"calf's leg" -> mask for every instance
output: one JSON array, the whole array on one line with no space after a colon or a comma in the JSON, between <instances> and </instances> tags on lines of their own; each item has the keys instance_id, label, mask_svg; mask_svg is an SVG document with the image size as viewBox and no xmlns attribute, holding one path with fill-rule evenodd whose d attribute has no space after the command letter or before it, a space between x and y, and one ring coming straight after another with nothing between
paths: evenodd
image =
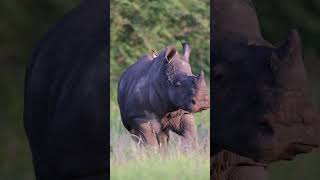
<instances>
[{"instance_id":1,"label":"calf's leg","mask_svg":"<svg viewBox=\"0 0 320 180\"><path fill-rule=\"evenodd\" d=\"M183 138L182 139L183 142L182 142L184 146L196 148L198 147L197 134L197 129L195 124L194 117L192 114L184 114L181 119L181 126L180 124L181 130L181 134Z\"/></svg>"}]
</instances>

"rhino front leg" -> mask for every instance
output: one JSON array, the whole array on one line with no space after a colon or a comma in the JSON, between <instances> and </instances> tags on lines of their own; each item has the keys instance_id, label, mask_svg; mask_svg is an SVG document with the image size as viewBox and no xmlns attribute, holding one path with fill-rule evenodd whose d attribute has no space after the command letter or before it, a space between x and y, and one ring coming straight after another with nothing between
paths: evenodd
<instances>
[{"instance_id":1,"label":"rhino front leg","mask_svg":"<svg viewBox=\"0 0 320 180\"><path fill-rule=\"evenodd\" d=\"M157 141L156 133L151 123L152 122L146 121L138 123L137 123L136 127L132 128L130 132L135 136L133 137L137 142L141 142L146 145L158 146L158 139ZM136 122L139 122L139 120L136 120Z\"/></svg>"},{"instance_id":2,"label":"rhino front leg","mask_svg":"<svg viewBox=\"0 0 320 180\"><path fill-rule=\"evenodd\" d=\"M181 123L181 134L183 138L182 139L183 147L185 148L190 147L194 148L198 148L197 133L197 129L195 124L194 117L192 114L185 114L182 116Z\"/></svg>"}]
</instances>

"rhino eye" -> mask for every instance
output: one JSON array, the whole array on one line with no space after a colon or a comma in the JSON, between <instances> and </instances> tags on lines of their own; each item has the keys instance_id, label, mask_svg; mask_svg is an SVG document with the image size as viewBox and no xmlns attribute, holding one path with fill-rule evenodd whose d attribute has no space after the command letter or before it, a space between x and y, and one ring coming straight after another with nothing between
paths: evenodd
<instances>
[{"instance_id":1,"label":"rhino eye","mask_svg":"<svg viewBox=\"0 0 320 180\"><path fill-rule=\"evenodd\" d=\"M180 86L183 84L179 81L177 81L176 83L175 81L175 86L179 87Z\"/></svg>"}]
</instances>

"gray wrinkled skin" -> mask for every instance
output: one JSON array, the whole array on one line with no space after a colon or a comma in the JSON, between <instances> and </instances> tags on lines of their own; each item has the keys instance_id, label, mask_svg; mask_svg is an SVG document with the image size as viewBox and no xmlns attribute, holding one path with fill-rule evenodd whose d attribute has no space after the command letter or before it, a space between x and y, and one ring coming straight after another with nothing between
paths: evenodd
<instances>
[{"instance_id":1,"label":"gray wrinkled skin","mask_svg":"<svg viewBox=\"0 0 320 180\"><path fill-rule=\"evenodd\" d=\"M298 154L309 152L319 146L319 129L320 121L319 114L312 104L310 92L303 63L302 46L297 30L291 30L285 42L280 47L275 47L269 43L261 36L259 22L253 5L250 0L216 0L213 5L214 29L213 34L215 38L213 43L215 50L213 74L214 78L213 91L215 93L213 115L213 134L211 140L213 152L212 159L216 159L211 167L213 172L220 172L211 174L211 179L242 179L245 175L247 180L267 179L266 169L256 163L268 164L280 160L291 160ZM243 163L231 163L245 157L250 160ZM234 169L233 173L227 169ZM218 167L228 167L222 169Z\"/></svg>"},{"instance_id":2,"label":"gray wrinkled skin","mask_svg":"<svg viewBox=\"0 0 320 180\"><path fill-rule=\"evenodd\" d=\"M118 101L120 109L122 121L128 131L135 135L137 141L140 139L146 144L157 146L165 147L169 140L169 131L172 131L183 137L183 141L191 146L197 146L197 134L193 114L209 108L210 104L204 77L203 72L196 76L192 74L189 62L189 56L192 48L187 44L183 44L183 54L181 55L176 51L175 47L170 46L165 49L157 56L154 54L144 56L126 70L121 77L118 86Z\"/></svg>"}]
</instances>

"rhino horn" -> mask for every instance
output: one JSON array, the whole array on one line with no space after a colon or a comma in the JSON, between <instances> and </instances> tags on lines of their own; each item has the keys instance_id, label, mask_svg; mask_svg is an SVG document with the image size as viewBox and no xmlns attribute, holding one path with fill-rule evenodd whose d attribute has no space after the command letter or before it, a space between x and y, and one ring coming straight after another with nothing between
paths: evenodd
<instances>
[{"instance_id":1,"label":"rhino horn","mask_svg":"<svg viewBox=\"0 0 320 180\"><path fill-rule=\"evenodd\" d=\"M277 49L278 56L279 55L283 57L287 57L291 56L291 61L299 61L302 56L302 47L300 37L298 31L294 29L295 30L290 30L286 42Z\"/></svg>"},{"instance_id":2,"label":"rhino horn","mask_svg":"<svg viewBox=\"0 0 320 180\"><path fill-rule=\"evenodd\" d=\"M204 72L202 70L197 77L197 84L198 90L200 87L200 89L205 86Z\"/></svg>"},{"instance_id":3,"label":"rhino horn","mask_svg":"<svg viewBox=\"0 0 320 180\"><path fill-rule=\"evenodd\" d=\"M185 61L189 61L189 59L191 51L191 45L188 43L182 43L183 50L183 54Z\"/></svg>"},{"instance_id":4,"label":"rhino horn","mask_svg":"<svg viewBox=\"0 0 320 180\"><path fill-rule=\"evenodd\" d=\"M300 89L305 88L302 90L307 90L306 87L308 87L305 69L303 61L302 52L301 39L300 41L299 33L295 30L291 30L285 43L278 48L276 50L271 60L271 62L276 78L281 85L287 88L292 89Z\"/></svg>"}]
</instances>

